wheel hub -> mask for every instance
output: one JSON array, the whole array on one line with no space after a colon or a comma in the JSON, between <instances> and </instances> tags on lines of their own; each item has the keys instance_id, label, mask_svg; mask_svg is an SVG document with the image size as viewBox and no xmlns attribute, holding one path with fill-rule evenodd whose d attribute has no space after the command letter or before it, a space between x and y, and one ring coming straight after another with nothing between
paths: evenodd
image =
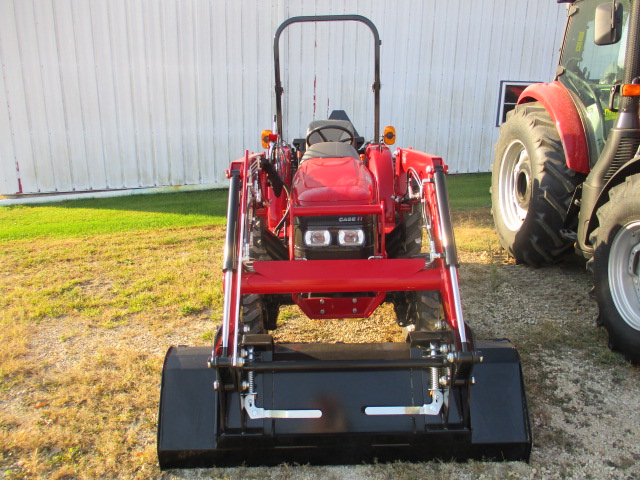
<instances>
[{"instance_id":1,"label":"wheel hub","mask_svg":"<svg viewBox=\"0 0 640 480\"><path fill-rule=\"evenodd\" d=\"M530 166L531 164L529 154L521 141L515 140L506 148L501 165L499 189L500 208L505 225L512 231L519 230L526 218L532 195Z\"/></svg>"},{"instance_id":2,"label":"wheel hub","mask_svg":"<svg viewBox=\"0 0 640 480\"><path fill-rule=\"evenodd\" d=\"M528 209L531 197L530 178L528 168L528 164L521 160L516 167L516 171L514 173L515 179L514 183L515 191L515 196L520 207L524 210ZM528 155L521 155L520 158L525 157L528 162ZM525 150L522 154L526 154Z\"/></svg>"},{"instance_id":3,"label":"wheel hub","mask_svg":"<svg viewBox=\"0 0 640 480\"><path fill-rule=\"evenodd\" d=\"M636 330L640 330L640 220L623 226L616 234L611 246L608 272L610 289L613 301L618 311L627 324Z\"/></svg>"}]
</instances>

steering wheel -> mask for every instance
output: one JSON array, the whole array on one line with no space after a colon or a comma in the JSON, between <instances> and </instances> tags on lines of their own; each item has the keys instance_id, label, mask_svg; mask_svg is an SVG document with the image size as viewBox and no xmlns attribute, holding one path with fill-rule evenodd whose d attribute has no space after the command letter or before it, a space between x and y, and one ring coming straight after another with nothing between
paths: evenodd
<instances>
[{"instance_id":1,"label":"steering wheel","mask_svg":"<svg viewBox=\"0 0 640 480\"><path fill-rule=\"evenodd\" d=\"M325 143L329 141L322 131L331 129L340 131L348 134L350 137L337 141L344 143L348 143L355 147L356 143L355 135L352 131L345 127L340 125L321 125L314 128L307 134L306 139L306 144L310 146L312 145L310 140L312 135L317 133Z\"/></svg>"},{"instance_id":2,"label":"steering wheel","mask_svg":"<svg viewBox=\"0 0 640 480\"><path fill-rule=\"evenodd\" d=\"M578 57L570 57L563 65L565 68L576 76L586 81L585 72L584 70L580 68L580 64L582 59Z\"/></svg>"}]
</instances>

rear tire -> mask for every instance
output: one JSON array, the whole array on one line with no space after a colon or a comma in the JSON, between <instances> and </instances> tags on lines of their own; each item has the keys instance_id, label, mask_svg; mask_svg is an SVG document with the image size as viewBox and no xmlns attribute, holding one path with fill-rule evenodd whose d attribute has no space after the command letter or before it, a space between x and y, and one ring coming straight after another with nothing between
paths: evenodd
<instances>
[{"instance_id":1,"label":"rear tire","mask_svg":"<svg viewBox=\"0 0 640 480\"><path fill-rule=\"evenodd\" d=\"M495 156L492 168L492 212L500 243L517 262L537 266L554 263L561 259L571 250L573 243L560 235L575 188L582 182L584 176L567 168L561 141L556 128L550 116L540 103L535 102L516 106L500 129L500 136L495 147Z\"/></svg>"},{"instance_id":2,"label":"rear tire","mask_svg":"<svg viewBox=\"0 0 640 480\"><path fill-rule=\"evenodd\" d=\"M594 274L595 294L599 309L598 324L604 326L609 335L609 347L613 350L620 351L628 361L636 364L640 363L640 173L627 178L625 182L611 189L609 193L609 201L600 207L597 212L599 226L591 233L590 240L595 249L589 265Z\"/></svg>"}]
</instances>

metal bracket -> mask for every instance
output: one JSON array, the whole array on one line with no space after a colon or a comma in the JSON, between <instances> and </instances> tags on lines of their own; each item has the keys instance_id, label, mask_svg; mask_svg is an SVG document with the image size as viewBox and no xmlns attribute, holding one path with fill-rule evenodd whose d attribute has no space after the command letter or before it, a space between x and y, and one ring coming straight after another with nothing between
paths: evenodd
<instances>
[{"instance_id":1,"label":"metal bracket","mask_svg":"<svg viewBox=\"0 0 640 480\"><path fill-rule=\"evenodd\" d=\"M256 406L255 401L256 394L247 394L244 400L244 407L251 419L265 419L269 418L290 419L299 419L318 418L322 417L322 410L266 410L263 408Z\"/></svg>"},{"instance_id":2,"label":"metal bracket","mask_svg":"<svg viewBox=\"0 0 640 480\"><path fill-rule=\"evenodd\" d=\"M432 396L432 403L419 406L390 406L370 407L366 407L364 411L366 415L438 415L444 402L444 397L442 391L433 391Z\"/></svg>"},{"instance_id":3,"label":"metal bracket","mask_svg":"<svg viewBox=\"0 0 640 480\"><path fill-rule=\"evenodd\" d=\"M616 83L611 87L610 91L608 107L612 112L618 112L618 109L614 107L615 94L620 93L621 87L621 83Z\"/></svg>"},{"instance_id":4,"label":"metal bracket","mask_svg":"<svg viewBox=\"0 0 640 480\"><path fill-rule=\"evenodd\" d=\"M640 298L640 242L632 249L629 257L628 272L632 279L638 298Z\"/></svg>"}]
</instances>

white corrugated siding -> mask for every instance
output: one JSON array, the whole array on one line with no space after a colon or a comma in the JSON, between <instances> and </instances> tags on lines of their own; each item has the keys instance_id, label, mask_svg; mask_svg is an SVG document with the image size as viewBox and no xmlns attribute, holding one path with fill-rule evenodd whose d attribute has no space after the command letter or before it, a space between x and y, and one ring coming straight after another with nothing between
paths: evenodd
<instances>
[{"instance_id":1,"label":"white corrugated siding","mask_svg":"<svg viewBox=\"0 0 640 480\"><path fill-rule=\"evenodd\" d=\"M393 124L398 132L398 145L409 146L443 156L453 172L487 171L492 161L492 146L498 134L495 125L500 80L547 81L553 77L565 18L564 7L551 0L402 0L395 2L380 0L225 1L221 0L1 0L0 5L0 194L64 192L177 185L222 184L229 161L242 155L243 149L259 150L259 132L271 126L274 109L272 51L273 32L284 19L298 15L357 13L368 17L377 25L382 41L382 125ZM345 109L362 136L373 135L372 39L364 24L292 25L282 37L281 55L285 93L285 135L289 140L303 136L309 121L326 117L334 109Z\"/></svg>"}]
</instances>

